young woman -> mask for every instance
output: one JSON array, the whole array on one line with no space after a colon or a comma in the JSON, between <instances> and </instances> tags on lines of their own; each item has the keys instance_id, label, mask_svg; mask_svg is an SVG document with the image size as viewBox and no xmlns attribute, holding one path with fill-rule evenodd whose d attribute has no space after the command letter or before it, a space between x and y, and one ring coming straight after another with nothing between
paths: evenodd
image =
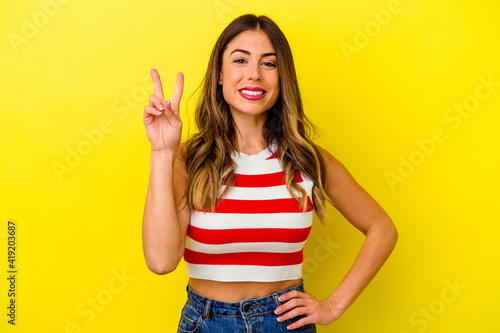
<instances>
[{"instance_id":1,"label":"young woman","mask_svg":"<svg viewBox=\"0 0 500 333\"><path fill-rule=\"evenodd\" d=\"M398 234L389 216L353 178L340 162L324 149L312 142L310 135L314 127L304 114L291 51L286 38L276 24L267 17L247 14L237 18L226 27L217 41L210 58L195 116L199 132L181 144L182 124L179 109L183 86L183 74L178 72L176 85L171 100L165 100L158 71L151 69L155 89L144 112L144 122L151 147L151 169L143 220L143 247L147 267L156 274L166 274L173 271L184 256L188 272L187 299L180 318L178 332L285 332L289 330L316 332L316 324L327 325L339 318L361 293L386 261L397 242ZM302 249L310 231L314 210L323 224L326 216L325 199L338 209L366 238L355 262L343 280L327 299L320 300L304 290L302 275Z\"/></svg>"}]
</instances>

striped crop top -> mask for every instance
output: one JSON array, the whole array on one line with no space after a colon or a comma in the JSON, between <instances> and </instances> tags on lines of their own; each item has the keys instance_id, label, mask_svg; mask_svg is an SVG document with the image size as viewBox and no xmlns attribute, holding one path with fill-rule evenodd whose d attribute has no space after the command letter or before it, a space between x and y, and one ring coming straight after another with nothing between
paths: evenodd
<instances>
[{"instance_id":1,"label":"striped crop top","mask_svg":"<svg viewBox=\"0 0 500 333\"><path fill-rule=\"evenodd\" d=\"M269 147L256 155L248 155L233 151L232 158L236 163L234 187L229 190L225 197L219 200L214 212L192 211L190 223L187 233L184 255L188 276L194 278L222 281L252 281L267 282L297 279L302 276L303 248L312 227L313 213L313 205L311 200L313 183L308 177L296 169L295 182L304 189L308 195L308 210L302 213L299 203L290 194L286 188L285 177L280 160L273 152L277 152L277 146L274 141Z\"/></svg>"}]
</instances>

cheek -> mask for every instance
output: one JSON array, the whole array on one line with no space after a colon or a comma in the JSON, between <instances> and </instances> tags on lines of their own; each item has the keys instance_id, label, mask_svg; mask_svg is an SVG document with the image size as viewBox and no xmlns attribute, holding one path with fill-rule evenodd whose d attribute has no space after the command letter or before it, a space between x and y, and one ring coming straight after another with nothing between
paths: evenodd
<instances>
[{"instance_id":1,"label":"cheek","mask_svg":"<svg viewBox=\"0 0 500 333\"><path fill-rule=\"evenodd\" d=\"M280 86L279 77L276 73L276 75L272 75L274 76L271 78L272 85L274 88L274 90L278 91L280 90Z\"/></svg>"},{"instance_id":2,"label":"cheek","mask_svg":"<svg viewBox=\"0 0 500 333\"><path fill-rule=\"evenodd\" d=\"M238 82L238 78L237 73L236 73L233 71L225 71L223 75L223 86L225 90L230 91L231 89L234 90L236 85Z\"/></svg>"},{"instance_id":3,"label":"cheek","mask_svg":"<svg viewBox=\"0 0 500 333\"><path fill-rule=\"evenodd\" d=\"M230 91L228 90L228 86L225 84L224 83L222 91L224 99L224 100L228 101L227 100L230 96Z\"/></svg>"},{"instance_id":4,"label":"cheek","mask_svg":"<svg viewBox=\"0 0 500 333\"><path fill-rule=\"evenodd\" d=\"M234 96L238 93L235 89L233 85L225 83L222 87L222 91L224 100L228 103L231 103L231 101L235 100L236 96Z\"/></svg>"}]
</instances>

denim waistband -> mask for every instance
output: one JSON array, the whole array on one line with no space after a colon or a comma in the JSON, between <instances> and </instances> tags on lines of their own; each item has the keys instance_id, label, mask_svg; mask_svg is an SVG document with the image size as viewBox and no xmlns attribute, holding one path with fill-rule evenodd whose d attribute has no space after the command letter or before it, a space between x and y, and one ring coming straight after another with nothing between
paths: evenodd
<instances>
[{"instance_id":1,"label":"denim waistband","mask_svg":"<svg viewBox=\"0 0 500 333\"><path fill-rule=\"evenodd\" d=\"M203 318L210 321L210 317L215 315L222 316L228 316L232 317L237 316L247 317L273 311L282 304L277 297L292 290L304 291L303 286L303 278L300 283L294 286L273 293L263 297L256 296L236 302L225 302L202 296L194 291L188 282L186 289L187 293L187 301L192 307L203 313Z\"/></svg>"}]
</instances>

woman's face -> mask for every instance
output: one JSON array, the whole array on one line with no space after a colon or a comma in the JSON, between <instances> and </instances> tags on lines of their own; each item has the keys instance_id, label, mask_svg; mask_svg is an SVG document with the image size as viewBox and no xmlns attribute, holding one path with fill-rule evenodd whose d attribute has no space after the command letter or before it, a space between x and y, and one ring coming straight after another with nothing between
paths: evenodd
<instances>
[{"instance_id":1,"label":"woman's face","mask_svg":"<svg viewBox=\"0 0 500 333\"><path fill-rule=\"evenodd\" d=\"M229 105L233 117L239 118L246 115L260 116L264 118L267 117L266 111L273 107L279 95L279 78L275 51L268 37L263 31L247 30L236 36L227 46L222 56L222 67L218 83L222 85L223 95L225 100Z\"/></svg>"}]
</instances>

